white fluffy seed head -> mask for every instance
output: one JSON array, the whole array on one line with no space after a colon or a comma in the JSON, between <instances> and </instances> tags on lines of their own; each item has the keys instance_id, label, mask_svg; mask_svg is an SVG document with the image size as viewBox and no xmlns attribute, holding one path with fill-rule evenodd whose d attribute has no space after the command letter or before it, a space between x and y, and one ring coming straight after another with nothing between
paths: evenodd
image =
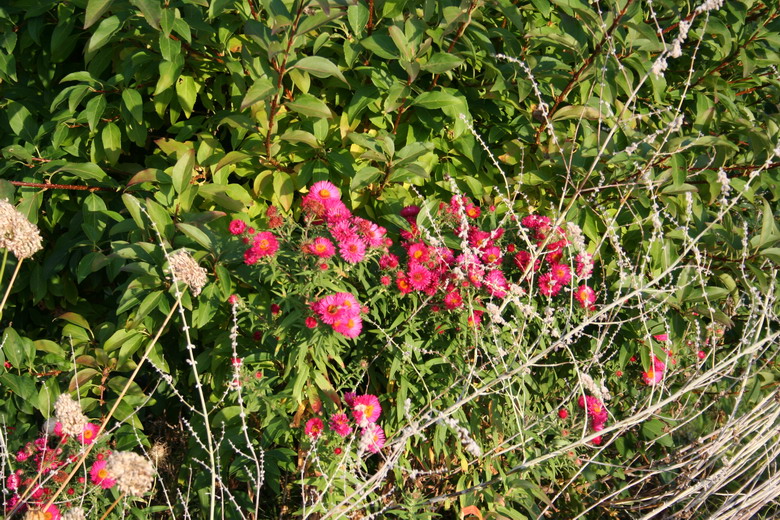
<instances>
[{"instance_id":1,"label":"white fluffy seed head","mask_svg":"<svg viewBox=\"0 0 780 520\"><path fill-rule=\"evenodd\" d=\"M0 248L9 250L20 260L28 258L34 255L38 250L42 249L42 240L39 229L33 224L11 204L3 199L0 203Z\"/></svg>"},{"instance_id":2,"label":"white fluffy seed head","mask_svg":"<svg viewBox=\"0 0 780 520\"><path fill-rule=\"evenodd\" d=\"M62 432L68 435L75 436L83 433L85 427L88 422L87 418L82 412L80 404L72 399L68 393L59 396L54 406L56 420L62 424Z\"/></svg>"},{"instance_id":3,"label":"white fluffy seed head","mask_svg":"<svg viewBox=\"0 0 780 520\"><path fill-rule=\"evenodd\" d=\"M149 460L142 456L133 452L115 452L109 457L105 468L109 476L116 481L119 491L134 496L140 496L151 489L154 479L155 471L153 465Z\"/></svg>"},{"instance_id":4,"label":"white fluffy seed head","mask_svg":"<svg viewBox=\"0 0 780 520\"><path fill-rule=\"evenodd\" d=\"M180 250L170 255L169 259L170 267L176 279L185 283L190 288L193 296L198 296L208 281L206 269L199 266L192 256L186 250Z\"/></svg>"}]
</instances>

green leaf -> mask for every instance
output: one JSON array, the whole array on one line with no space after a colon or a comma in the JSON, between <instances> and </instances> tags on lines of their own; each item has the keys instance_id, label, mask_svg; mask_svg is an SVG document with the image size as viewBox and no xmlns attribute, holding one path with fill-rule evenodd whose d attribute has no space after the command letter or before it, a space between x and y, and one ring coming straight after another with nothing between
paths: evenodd
<instances>
[{"instance_id":1,"label":"green leaf","mask_svg":"<svg viewBox=\"0 0 780 520\"><path fill-rule=\"evenodd\" d=\"M147 295L142 301L132 319L128 321L126 328L129 329L137 327L148 314L157 308L164 294L163 291L157 290L159 291L154 291Z\"/></svg>"},{"instance_id":2,"label":"green leaf","mask_svg":"<svg viewBox=\"0 0 780 520\"><path fill-rule=\"evenodd\" d=\"M350 184L350 189L353 191L357 191L377 181L381 176L381 171L375 167L371 166L366 166L357 171Z\"/></svg>"},{"instance_id":3,"label":"green leaf","mask_svg":"<svg viewBox=\"0 0 780 520\"><path fill-rule=\"evenodd\" d=\"M224 167L247 159L252 156L244 152L236 151L231 151L226 154L217 164L212 171L216 172Z\"/></svg>"},{"instance_id":4,"label":"green leaf","mask_svg":"<svg viewBox=\"0 0 780 520\"><path fill-rule=\"evenodd\" d=\"M103 146L107 159L111 164L115 164L118 160L122 150L121 141L121 132L118 126L113 123L108 123L103 129L101 136Z\"/></svg>"},{"instance_id":5,"label":"green leaf","mask_svg":"<svg viewBox=\"0 0 780 520\"><path fill-rule=\"evenodd\" d=\"M320 145L317 140L315 136L309 132L303 130L299 130L289 130L280 136L280 139L290 142L295 143L301 142L306 144L313 148L320 148Z\"/></svg>"},{"instance_id":6,"label":"green leaf","mask_svg":"<svg viewBox=\"0 0 780 520\"><path fill-rule=\"evenodd\" d=\"M206 233L194 225L183 223L179 223L175 226L187 236L197 242L206 249L213 252L213 245L212 241Z\"/></svg>"},{"instance_id":7,"label":"green leaf","mask_svg":"<svg viewBox=\"0 0 780 520\"><path fill-rule=\"evenodd\" d=\"M760 254L767 257L780 266L780 248L768 248L761 251L760 250Z\"/></svg>"},{"instance_id":8,"label":"green leaf","mask_svg":"<svg viewBox=\"0 0 780 520\"><path fill-rule=\"evenodd\" d=\"M74 174L83 179L88 180L96 180L116 188L119 185L105 173L100 167L93 163L65 163L67 164L55 171L55 173L63 171Z\"/></svg>"},{"instance_id":9,"label":"green leaf","mask_svg":"<svg viewBox=\"0 0 780 520\"><path fill-rule=\"evenodd\" d=\"M4 374L0 374L0 381L3 387L7 388L24 400L29 401L33 399L36 395L35 386L31 378L9 373Z\"/></svg>"},{"instance_id":10,"label":"green leaf","mask_svg":"<svg viewBox=\"0 0 780 520\"><path fill-rule=\"evenodd\" d=\"M105 110L107 103L103 94L99 94L87 102L85 112L90 131L94 131L99 121Z\"/></svg>"},{"instance_id":11,"label":"green leaf","mask_svg":"<svg viewBox=\"0 0 780 520\"><path fill-rule=\"evenodd\" d=\"M148 24L155 29L160 31L160 20L162 13L161 3L157 0L130 0L130 3L140 9L140 10Z\"/></svg>"},{"instance_id":12,"label":"green leaf","mask_svg":"<svg viewBox=\"0 0 780 520\"><path fill-rule=\"evenodd\" d=\"M289 174L281 171L274 172L273 189L274 187L274 196L285 211L289 211L291 209L294 195L294 184Z\"/></svg>"},{"instance_id":13,"label":"green leaf","mask_svg":"<svg viewBox=\"0 0 780 520\"><path fill-rule=\"evenodd\" d=\"M417 96L409 106L416 106L427 109L439 109L455 105L462 105L462 101L458 98L450 94L440 91L436 91L432 92L425 92Z\"/></svg>"},{"instance_id":14,"label":"green leaf","mask_svg":"<svg viewBox=\"0 0 780 520\"><path fill-rule=\"evenodd\" d=\"M364 48L372 52L382 59L398 59L399 57L396 46L393 41L389 36L380 34L375 34L360 41L360 43Z\"/></svg>"},{"instance_id":15,"label":"green leaf","mask_svg":"<svg viewBox=\"0 0 780 520\"><path fill-rule=\"evenodd\" d=\"M121 25L120 19L115 15L102 20L88 42L86 50L86 54L89 56L94 54L98 50L111 40L113 36L119 29Z\"/></svg>"},{"instance_id":16,"label":"green leaf","mask_svg":"<svg viewBox=\"0 0 780 520\"><path fill-rule=\"evenodd\" d=\"M7 360L16 368L21 368L26 365L26 351L23 340L13 328L9 327L5 329L3 337L3 352Z\"/></svg>"},{"instance_id":17,"label":"green leaf","mask_svg":"<svg viewBox=\"0 0 780 520\"><path fill-rule=\"evenodd\" d=\"M347 17L350 28L355 36L360 36L365 28L369 18L369 10L363 3L359 2L358 3L351 5L347 8Z\"/></svg>"},{"instance_id":18,"label":"green leaf","mask_svg":"<svg viewBox=\"0 0 780 520\"><path fill-rule=\"evenodd\" d=\"M143 102L141 94L136 89L126 89L122 91L122 99L125 107L138 124L143 123Z\"/></svg>"},{"instance_id":19,"label":"green leaf","mask_svg":"<svg viewBox=\"0 0 780 520\"><path fill-rule=\"evenodd\" d=\"M86 29L93 25L110 7L113 0L89 0L86 7L85 18L83 29Z\"/></svg>"},{"instance_id":20,"label":"green leaf","mask_svg":"<svg viewBox=\"0 0 780 520\"><path fill-rule=\"evenodd\" d=\"M9 100L5 108L6 115L7 115L9 124L13 132L20 137L29 142L34 142L37 131L37 126L29 110L22 104L12 100Z\"/></svg>"},{"instance_id":21,"label":"green leaf","mask_svg":"<svg viewBox=\"0 0 780 520\"><path fill-rule=\"evenodd\" d=\"M322 57L316 56L309 56L301 59L294 63L290 68L295 68L309 72L313 76L321 78L332 76L335 76L343 82L348 84L346 79L336 64Z\"/></svg>"},{"instance_id":22,"label":"green leaf","mask_svg":"<svg viewBox=\"0 0 780 520\"><path fill-rule=\"evenodd\" d=\"M277 91L276 87L268 77L264 76L257 79L247 92L242 101L240 108L243 110L259 101L264 100L268 98Z\"/></svg>"},{"instance_id":23,"label":"green leaf","mask_svg":"<svg viewBox=\"0 0 780 520\"><path fill-rule=\"evenodd\" d=\"M190 117L195 104L200 86L195 81L193 77L187 75L183 75L178 78L175 89L181 107L187 117Z\"/></svg>"},{"instance_id":24,"label":"green leaf","mask_svg":"<svg viewBox=\"0 0 780 520\"><path fill-rule=\"evenodd\" d=\"M552 116L550 121L557 121L569 119L578 119L599 120L600 116L598 110L584 105L571 105L558 109Z\"/></svg>"},{"instance_id":25,"label":"green leaf","mask_svg":"<svg viewBox=\"0 0 780 520\"><path fill-rule=\"evenodd\" d=\"M428 62L421 66L421 69L436 74L440 74L461 66L464 63L462 59L452 54L440 52L432 55Z\"/></svg>"},{"instance_id":26,"label":"green leaf","mask_svg":"<svg viewBox=\"0 0 780 520\"><path fill-rule=\"evenodd\" d=\"M172 173L172 180L175 191L180 194L189 187L194 169L195 159L195 149L190 149L185 153L183 154L174 167Z\"/></svg>"},{"instance_id":27,"label":"green leaf","mask_svg":"<svg viewBox=\"0 0 780 520\"><path fill-rule=\"evenodd\" d=\"M293 101L285 103L288 108L302 115L306 116L322 118L331 118L331 112L325 102L308 94L301 94Z\"/></svg>"}]
</instances>

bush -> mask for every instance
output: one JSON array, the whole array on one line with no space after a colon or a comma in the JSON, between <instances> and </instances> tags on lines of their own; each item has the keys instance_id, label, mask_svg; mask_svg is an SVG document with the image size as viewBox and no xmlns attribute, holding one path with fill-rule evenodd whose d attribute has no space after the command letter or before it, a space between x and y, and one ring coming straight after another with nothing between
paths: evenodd
<instances>
[{"instance_id":1,"label":"bush","mask_svg":"<svg viewBox=\"0 0 780 520\"><path fill-rule=\"evenodd\" d=\"M71 518L131 514L239 518L504 518L702 515L721 518L777 515L778 335L777 288L780 76L777 71L780 18L773 2L707 0L695 5L668 0L486 2L308 1L93 0L47 5L15 0L0 9L0 174L3 316L1 408L5 515L19 518L25 509Z\"/></svg>"}]
</instances>

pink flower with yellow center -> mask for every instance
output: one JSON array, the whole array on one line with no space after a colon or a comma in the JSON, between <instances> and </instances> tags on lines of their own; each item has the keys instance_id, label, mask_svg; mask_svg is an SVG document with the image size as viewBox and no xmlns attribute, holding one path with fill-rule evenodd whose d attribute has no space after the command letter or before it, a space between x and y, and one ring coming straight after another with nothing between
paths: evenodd
<instances>
[{"instance_id":1,"label":"pink flower with yellow center","mask_svg":"<svg viewBox=\"0 0 780 520\"><path fill-rule=\"evenodd\" d=\"M593 289L586 285L582 285L577 288L574 294L574 297L582 308L592 310L595 308L595 304L596 294Z\"/></svg>"},{"instance_id":2,"label":"pink flower with yellow center","mask_svg":"<svg viewBox=\"0 0 780 520\"><path fill-rule=\"evenodd\" d=\"M335 248L332 242L326 238L322 237L317 237L311 244L307 246L307 251L312 254L321 258L329 258L335 254Z\"/></svg>"},{"instance_id":3,"label":"pink flower with yellow center","mask_svg":"<svg viewBox=\"0 0 780 520\"><path fill-rule=\"evenodd\" d=\"M371 423L375 423L378 419L381 413L381 407L378 399L375 395L367 394L358 396L354 399L353 408L353 416L359 426L364 427Z\"/></svg>"},{"instance_id":4,"label":"pink flower with yellow center","mask_svg":"<svg viewBox=\"0 0 780 520\"><path fill-rule=\"evenodd\" d=\"M331 416L329 424L331 429L336 432L339 436L344 437L348 436L351 432L352 428L349 423L349 419L347 415L343 413L336 414Z\"/></svg>"},{"instance_id":5,"label":"pink flower with yellow center","mask_svg":"<svg viewBox=\"0 0 780 520\"><path fill-rule=\"evenodd\" d=\"M315 417L308 420L305 426L304 431L306 435L312 439L317 439L322 433L324 429L324 425L322 419Z\"/></svg>"},{"instance_id":6,"label":"pink flower with yellow center","mask_svg":"<svg viewBox=\"0 0 780 520\"><path fill-rule=\"evenodd\" d=\"M97 434L99 430L99 426L91 423L87 423L84 427L82 433L78 435L78 440L83 444L90 444L96 440Z\"/></svg>"},{"instance_id":7,"label":"pink flower with yellow center","mask_svg":"<svg viewBox=\"0 0 780 520\"><path fill-rule=\"evenodd\" d=\"M384 447L386 438L383 429L377 424L372 424L367 425L362 432L360 446L371 453L377 453Z\"/></svg>"},{"instance_id":8,"label":"pink flower with yellow center","mask_svg":"<svg viewBox=\"0 0 780 520\"><path fill-rule=\"evenodd\" d=\"M114 486L116 482L114 479L110 478L108 473L105 468L107 464L107 460L97 460L92 466L90 470L90 478L92 482L104 489L108 489Z\"/></svg>"},{"instance_id":9,"label":"pink flower with yellow center","mask_svg":"<svg viewBox=\"0 0 780 520\"><path fill-rule=\"evenodd\" d=\"M358 317L353 316L336 322L333 325L333 330L349 338L356 338L360 333L362 329L362 320Z\"/></svg>"},{"instance_id":10,"label":"pink flower with yellow center","mask_svg":"<svg viewBox=\"0 0 780 520\"><path fill-rule=\"evenodd\" d=\"M346 261L353 264L358 263L365 257L366 244L362 240L355 238L339 243L339 252L342 258Z\"/></svg>"},{"instance_id":11,"label":"pink flower with yellow center","mask_svg":"<svg viewBox=\"0 0 780 520\"><path fill-rule=\"evenodd\" d=\"M557 263L551 266L550 272L553 278L560 284L565 285L569 283L571 279L571 271L569 267L564 264Z\"/></svg>"},{"instance_id":12,"label":"pink flower with yellow center","mask_svg":"<svg viewBox=\"0 0 780 520\"><path fill-rule=\"evenodd\" d=\"M319 181L312 185L309 191L310 195L316 200L322 203L326 206L340 200L340 193L337 187L329 181Z\"/></svg>"}]
</instances>

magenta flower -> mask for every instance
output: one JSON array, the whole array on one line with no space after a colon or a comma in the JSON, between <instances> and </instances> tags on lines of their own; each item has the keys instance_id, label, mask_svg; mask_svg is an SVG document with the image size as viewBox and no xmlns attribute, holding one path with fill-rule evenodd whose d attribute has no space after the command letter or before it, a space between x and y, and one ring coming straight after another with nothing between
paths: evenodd
<instances>
[{"instance_id":1,"label":"magenta flower","mask_svg":"<svg viewBox=\"0 0 780 520\"><path fill-rule=\"evenodd\" d=\"M339 243L339 253L344 260L350 263L358 263L365 257L366 244L361 240L356 238Z\"/></svg>"},{"instance_id":2,"label":"magenta flower","mask_svg":"<svg viewBox=\"0 0 780 520\"><path fill-rule=\"evenodd\" d=\"M349 338L356 338L360 333L362 329L362 320L358 317L350 317L338 321L333 324L333 330Z\"/></svg>"},{"instance_id":3,"label":"magenta flower","mask_svg":"<svg viewBox=\"0 0 780 520\"><path fill-rule=\"evenodd\" d=\"M90 478L92 482L104 489L108 489L114 486L116 482L114 479L110 478L108 473L105 468L107 464L107 460L96 460L90 470Z\"/></svg>"},{"instance_id":4,"label":"magenta flower","mask_svg":"<svg viewBox=\"0 0 780 520\"><path fill-rule=\"evenodd\" d=\"M558 263L551 266L550 272L554 280L561 285L565 285L569 283L571 279L571 270L567 265Z\"/></svg>"},{"instance_id":5,"label":"magenta flower","mask_svg":"<svg viewBox=\"0 0 780 520\"><path fill-rule=\"evenodd\" d=\"M306 252L307 252L321 258L329 258L335 254L335 248L332 242L326 238L322 237L318 237L313 240L313 242L306 247Z\"/></svg>"},{"instance_id":6,"label":"magenta flower","mask_svg":"<svg viewBox=\"0 0 780 520\"><path fill-rule=\"evenodd\" d=\"M592 310L595 308L595 304L596 294L593 289L586 285L582 285L576 289L574 293L574 297L582 308Z\"/></svg>"},{"instance_id":7,"label":"magenta flower","mask_svg":"<svg viewBox=\"0 0 780 520\"><path fill-rule=\"evenodd\" d=\"M429 250L427 246L421 242L410 245L407 252L409 257L409 263L423 263L429 261Z\"/></svg>"},{"instance_id":8,"label":"magenta flower","mask_svg":"<svg viewBox=\"0 0 780 520\"><path fill-rule=\"evenodd\" d=\"M245 231L246 227L246 223L239 219L235 219L230 222L229 227L229 232L234 235L240 235Z\"/></svg>"},{"instance_id":9,"label":"magenta flower","mask_svg":"<svg viewBox=\"0 0 780 520\"><path fill-rule=\"evenodd\" d=\"M271 256L275 254L279 247L278 241L274 234L270 232L265 231L257 233L254 237L252 248L256 249L260 257Z\"/></svg>"},{"instance_id":10,"label":"magenta flower","mask_svg":"<svg viewBox=\"0 0 780 520\"><path fill-rule=\"evenodd\" d=\"M378 399L375 395L367 394L358 396L355 398L353 406L353 416L360 427L365 427L370 423L375 423L378 419L381 413L381 407Z\"/></svg>"},{"instance_id":11,"label":"magenta flower","mask_svg":"<svg viewBox=\"0 0 780 520\"><path fill-rule=\"evenodd\" d=\"M421 264L413 264L407 273L407 277L410 285L417 291L422 291L430 284L432 276L431 272Z\"/></svg>"},{"instance_id":12,"label":"magenta flower","mask_svg":"<svg viewBox=\"0 0 780 520\"><path fill-rule=\"evenodd\" d=\"M77 436L78 440L83 444L90 444L94 442L97 436L99 430L99 426L91 423L87 423L84 427L82 433Z\"/></svg>"},{"instance_id":13,"label":"magenta flower","mask_svg":"<svg viewBox=\"0 0 780 520\"><path fill-rule=\"evenodd\" d=\"M665 342L669 340L669 338L668 334L659 334L653 336L654 339L660 342Z\"/></svg>"},{"instance_id":14,"label":"magenta flower","mask_svg":"<svg viewBox=\"0 0 780 520\"><path fill-rule=\"evenodd\" d=\"M313 197L317 201L321 203L326 207L333 204L335 202L340 200L340 193L337 187L329 181L321 181L313 184L309 191L309 195Z\"/></svg>"},{"instance_id":15,"label":"magenta flower","mask_svg":"<svg viewBox=\"0 0 780 520\"><path fill-rule=\"evenodd\" d=\"M348 436L351 432L352 428L349 423L349 419L347 415L343 413L339 413L331 416L329 424L331 429L336 432L339 436L344 437Z\"/></svg>"},{"instance_id":16,"label":"magenta flower","mask_svg":"<svg viewBox=\"0 0 780 520\"><path fill-rule=\"evenodd\" d=\"M484 249L482 256L482 261L487 265L500 265L502 260L501 250L496 246L491 246Z\"/></svg>"},{"instance_id":17,"label":"magenta flower","mask_svg":"<svg viewBox=\"0 0 780 520\"><path fill-rule=\"evenodd\" d=\"M386 438L383 429L378 424L372 423L364 427L361 434L360 447L372 453L377 453L384 447Z\"/></svg>"},{"instance_id":18,"label":"magenta flower","mask_svg":"<svg viewBox=\"0 0 780 520\"><path fill-rule=\"evenodd\" d=\"M463 300L460 294L456 289L452 289L445 294L444 300L444 304L447 309L452 310L456 309L462 306Z\"/></svg>"},{"instance_id":19,"label":"magenta flower","mask_svg":"<svg viewBox=\"0 0 780 520\"><path fill-rule=\"evenodd\" d=\"M486 276L484 280L485 287L490 295L499 298L503 298L506 296L508 288L508 284L501 270L491 270Z\"/></svg>"},{"instance_id":20,"label":"magenta flower","mask_svg":"<svg viewBox=\"0 0 780 520\"><path fill-rule=\"evenodd\" d=\"M355 400L357 396L356 392L346 392L344 395L344 401L347 406L351 408L354 406Z\"/></svg>"},{"instance_id":21,"label":"magenta flower","mask_svg":"<svg viewBox=\"0 0 780 520\"><path fill-rule=\"evenodd\" d=\"M552 297L557 295L560 291L563 286L557 282L551 273L547 273L539 277L538 283L540 292L542 295Z\"/></svg>"},{"instance_id":22,"label":"magenta flower","mask_svg":"<svg viewBox=\"0 0 780 520\"><path fill-rule=\"evenodd\" d=\"M391 253L389 253L382 256L379 261L379 265L380 269L384 270L393 269L399 266L399 262L398 257Z\"/></svg>"},{"instance_id":23,"label":"magenta flower","mask_svg":"<svg viewBox=\"0 0 780 520\"><path fill-rule=\"evenodd\" d=\"M305 426L304 433L312 439L316 439L322 434L324 427L323 421L319 418L315 417L308 420Z\"/></svg>"}]
</instances>

